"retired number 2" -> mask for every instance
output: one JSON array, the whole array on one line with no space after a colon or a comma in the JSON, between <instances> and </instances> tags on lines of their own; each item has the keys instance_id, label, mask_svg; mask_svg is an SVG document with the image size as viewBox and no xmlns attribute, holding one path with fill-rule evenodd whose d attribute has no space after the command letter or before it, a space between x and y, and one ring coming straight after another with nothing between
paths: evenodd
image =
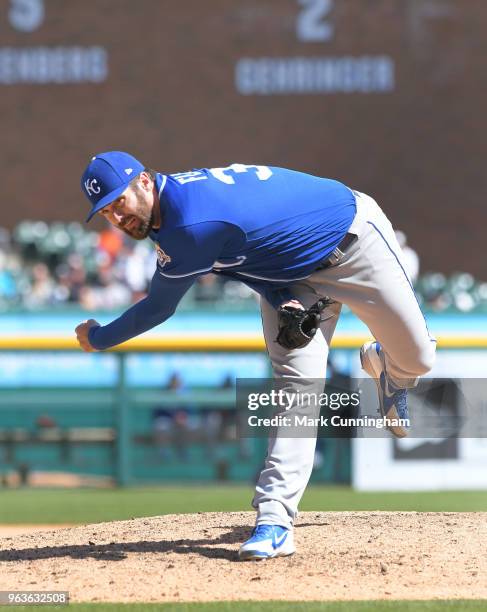
<instances>
[{"instance_id":1,"label":"retired number 2","mask_svg":"<svg viewBox=\"0 0 487 612\"><path fill-rule=\"evenodd\" d=\"M334 0L297 0L302 7L297 19L296 30L297 38L304 42L325 42L331 40L334 33L332 25L325 20L333 8Z\"/></svg>"}]
</instances>

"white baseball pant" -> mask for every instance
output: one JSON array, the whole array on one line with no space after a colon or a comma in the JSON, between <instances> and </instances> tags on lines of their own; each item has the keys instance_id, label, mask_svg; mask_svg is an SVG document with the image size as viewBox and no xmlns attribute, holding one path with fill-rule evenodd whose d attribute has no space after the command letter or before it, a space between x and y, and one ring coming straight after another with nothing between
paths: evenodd
<instances>
[{"instance_id":1,"label":"white baseball pant","mask_svg":"<svg viewBox=\"0 0 487 612\"><path fill-rule=\"evenodd\" d=\"M337 302L331 306L336 316L326 319L310 344L305 348L288 351L275 342L277 335L277 311L263 299L261 305L264 335L275 378L302 379L325 379L328 352L342 304L346 304L367 326L383 348L388 375L398 387L414 387L418 377L426 373L432 368L435 358L436 342L430 335L402 261L402 254L391 224L376 202L369 196L356 192L357 212L349 232L358 237L337 264L317 272L292 286L292 291L305 307L309 307L321 297L328 296ZM257 510L257 524L274 524L291 527L313 467L316 437L287 438L278 430L276 435L270 438L265 465L257 482L253 505ZM320 406L309 406L309 416L318 416Z\"/></svg>"}]
</instances>

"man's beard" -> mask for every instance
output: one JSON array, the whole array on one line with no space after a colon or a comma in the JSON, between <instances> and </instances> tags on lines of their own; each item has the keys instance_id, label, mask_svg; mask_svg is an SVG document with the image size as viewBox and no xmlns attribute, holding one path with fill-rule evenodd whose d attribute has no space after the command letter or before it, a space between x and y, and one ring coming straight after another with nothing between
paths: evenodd
<instances>
[{"instance_id":1,"label":"man's beard","mask_svg":"<svg viewBox=\"0 0 487 612\"><path fill-rule=\"evenodd\" d=\"M154 212L152 209L149 215L146 208L140 202L137 210L137 214L133 216L137 219L138 223L129 229L123 227L119 228L128 236L136 240L144 240L149 234L152 228L154 220ZM129 223L132 223L131 219Z\"/></svg>"}]
</instances>

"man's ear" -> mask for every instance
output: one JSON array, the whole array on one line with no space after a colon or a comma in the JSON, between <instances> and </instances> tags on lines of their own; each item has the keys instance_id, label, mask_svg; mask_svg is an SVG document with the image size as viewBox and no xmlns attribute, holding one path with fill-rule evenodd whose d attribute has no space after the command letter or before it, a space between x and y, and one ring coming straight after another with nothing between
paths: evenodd
<instances>
[{"instance_id":1,"label":"man's ear","mask_svg":"<svg viewBox=\"0 0 487 612\"><path fill-rule=\"evenodd\" d=\"M140 173L139 178L140 183L146 191L151 191L153 186L153 181L149 173L148 173L144 171Z\"/></svg>"}]
</instances>

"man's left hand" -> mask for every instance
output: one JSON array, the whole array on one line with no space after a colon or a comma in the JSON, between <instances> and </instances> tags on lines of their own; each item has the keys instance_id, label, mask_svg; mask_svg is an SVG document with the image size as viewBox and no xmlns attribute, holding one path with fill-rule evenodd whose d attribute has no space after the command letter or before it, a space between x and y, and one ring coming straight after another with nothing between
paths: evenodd
<instances>
[{"instance_id":1,"label":"man's left hand","mask_svg":"<svg viewBox=\"0 0 487 612\"><path fill-rule=\"evenodd\" d=\"M309 344L320 327L321 322L321 312L333 302L329 298L323 297L306 310L300 302L293 300L282 305L278 309L278 334L276 341L284 348L288 350L303 348Z\"/></svg>"},{"instance_id":2,"label":"man's left hand","mask_svg":"<svg viewBox=\"0 0 487 612\"><path fill-rule=\"evenodd\" d=\"M94 352L97 350L90 343L88 339L88 335L89 331L92 327L96 327L101 325L94 319L90 319L78 325L75 330L76 336L81 348L86 352Z\"/></svg>"}]
</instances>

